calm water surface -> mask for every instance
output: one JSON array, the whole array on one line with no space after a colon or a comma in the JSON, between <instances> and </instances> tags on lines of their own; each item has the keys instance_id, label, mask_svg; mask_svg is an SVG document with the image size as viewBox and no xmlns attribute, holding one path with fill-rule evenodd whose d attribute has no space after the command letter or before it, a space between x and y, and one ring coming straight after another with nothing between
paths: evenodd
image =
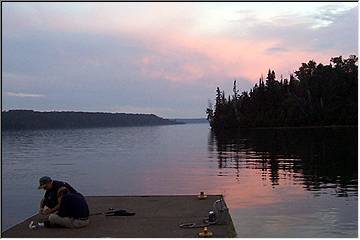
<instances>
[{"instance_id":1,"label":"calm water surface","mask_svg":"<svg viewBox=\"0 0 360 240\"><path fill-rule=\"evenodd\" d=\"M162 194L196 194L201 191L217 194L223 194L228 205L239 237L357 237L357 184L357 128L277 130L246 130L218 135L211 133L208 124L189 124L185 125L61 130L10 131L2 133L2 193L3 200L2 217L4 230L36 212L43 193L36 188L39 176L48 175L56 179L67 181L85 195L139 195Z\"/></svg>"}]
</instances>

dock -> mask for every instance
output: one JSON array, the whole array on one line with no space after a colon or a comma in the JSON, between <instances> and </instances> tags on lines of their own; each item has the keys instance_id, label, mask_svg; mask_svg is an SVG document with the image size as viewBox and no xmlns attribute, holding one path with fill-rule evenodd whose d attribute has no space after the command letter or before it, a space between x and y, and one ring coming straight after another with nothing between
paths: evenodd
<instances>
[{"instance_id":1,"label":"dock","mask_svg":"<svg viewBox=\"0 0 360 240\"><path fill-rule=\"evenodd\" d=\"M203 200L199 200L196 195L174 195L168 196L163 195L159 196L90 196L86 197L90 211L90 224L86 227L78 229L56 228L29 229L29 225L30 221L38 222L40 218L38 214L31 217L3 232L1 237L12 238L84 238L93 238L97 237L106 238L112 237L117 238L160 238L164 237L169 238L190 238L197 237L202 228L180 228L179 224L188 223L193 223L202 224L204 219L213 208L213 204L216 200L224 198L222 195L211 195ZM208 228L213 233L213 237L218 238L223 238L236 237L236 233L230 215L227 210L225 221L221 224L210 225ZM110 208L121 209L125 209L130 212L135 212L136 216L106 216L100 213L106 212Z\"/></svg>"}]
</instances>

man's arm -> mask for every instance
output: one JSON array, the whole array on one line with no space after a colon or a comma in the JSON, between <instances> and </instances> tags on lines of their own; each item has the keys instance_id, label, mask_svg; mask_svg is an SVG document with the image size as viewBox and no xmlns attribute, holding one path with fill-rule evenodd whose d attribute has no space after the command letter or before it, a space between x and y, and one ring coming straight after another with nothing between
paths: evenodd
<instances>
[{"instance_id":1,"label":"man's arm","mask_svg":"<svg viewBox=\"0 0 360 240\"><path fill-rule=\"evenodd\" d=\"M58 203L54 208L48 209L45 210L44 213L45 214L47 215L55 212L59 210L61 202L61 198L62 197L58 198Z\"/></svg>"},{"instance_id":2,"label":"man's arm","mask_svg":"<svg viewBox=\"0 0 360 240\"><path fill-rule=\"evenodd\" d=\"M64 205L66 205L66 201L62 203L61 204L62 200L62 197L59 197L58 200L59 204L59 208L57 214L57 215L61 217L65 217L69 215L67 214L66 210L67 212L67 207Z\"/></svg>"},{"instance_id":3,"label":"man's arm","mask_svg":"<svg viewBox=\"0 0 360 240\"><path fill-rule=\"evenodd\" d=\"M42 214L43 214L45 203L44 204L45 200L43 197L40 203L39 213Z\"/></svg>"},{"instance_id":4,"label":"man's arm","mask_svg":"<svg viewBox=\"0 0 360 240\"><path fill-rule=\"evenodd\" d=\"M50 214L55 212L58 211L58 210L60 206L59 204L54 207L55 208L48 209L47 214Z\"/></svg>"},{"instance_id":5,"label":"man's arm","mask_svg":"<svg viewBox=\"0 0 360 240\"><path fill-rule=\"evenodd\" d=\"M40 203L40 209L43 209L45 205L44 201L46 200L43 198L42 199Z\"/></svg>"},{"instance_id":6,"label":"man's arm","mask_svg":"<svg viewBox=\"0 0 360 240\"><path fill-rule=\"evenodd\" d=\"M43 213L46 215L53 213L57 211L58 211L59 207L60 209L60 204L58 204L53 208L44 210Z\"/></svg>"}]
</instances>

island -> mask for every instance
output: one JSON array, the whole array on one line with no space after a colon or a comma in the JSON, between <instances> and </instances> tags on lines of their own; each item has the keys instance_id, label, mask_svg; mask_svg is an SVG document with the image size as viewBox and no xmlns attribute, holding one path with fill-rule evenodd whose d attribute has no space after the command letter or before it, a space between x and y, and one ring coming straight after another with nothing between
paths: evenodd
<instances>
[{"instance_id":1,"label":"island","mask_svg":"<svg viewBox=\"0 0 360 240\"><path fill-rule=\"evenodd\" d=\"M173 120L171 120L162 118L153 114L143 114L121 113L88 112L62 111L43 112L31 110L9 110L7 111L2 111L2 130L14 130L37 129L69 128L83 128L106 127L138 126L170 125L173 124L182 124Z\"/></svg>"}]
</instances>

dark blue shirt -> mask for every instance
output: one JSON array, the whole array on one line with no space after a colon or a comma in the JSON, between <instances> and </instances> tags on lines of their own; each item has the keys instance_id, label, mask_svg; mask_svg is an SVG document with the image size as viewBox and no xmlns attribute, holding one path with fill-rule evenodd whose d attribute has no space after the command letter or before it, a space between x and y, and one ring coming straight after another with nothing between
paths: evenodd
<instances>
[{"instance_id":1,"label":"dark blue shirt","mask_svg":"<svg viewBox=\"0 0 360 240\"><path fill-rule=\"evenodd\" d=\"M44 197L44 205L50 208L54 208L58 203L57 197L57 193L60 187L66 187L71 193L75 193L77 192L72 186L65 182L53 180L51 189L46 191Z\"/></svg>"},{"instance_id":2,"label":"dark blue shirt","mask_svg":"<svg viewBox=\"0 0 360 240\"><path fill-rule=\"evenodd\" d=\"M59 210L57 214L61 217L68 217L77 219L81 218L85 218L89 217L89 209L86 201L84 197L79 193L68 193L62 196Z\"/></svg>"}]
</instances>

